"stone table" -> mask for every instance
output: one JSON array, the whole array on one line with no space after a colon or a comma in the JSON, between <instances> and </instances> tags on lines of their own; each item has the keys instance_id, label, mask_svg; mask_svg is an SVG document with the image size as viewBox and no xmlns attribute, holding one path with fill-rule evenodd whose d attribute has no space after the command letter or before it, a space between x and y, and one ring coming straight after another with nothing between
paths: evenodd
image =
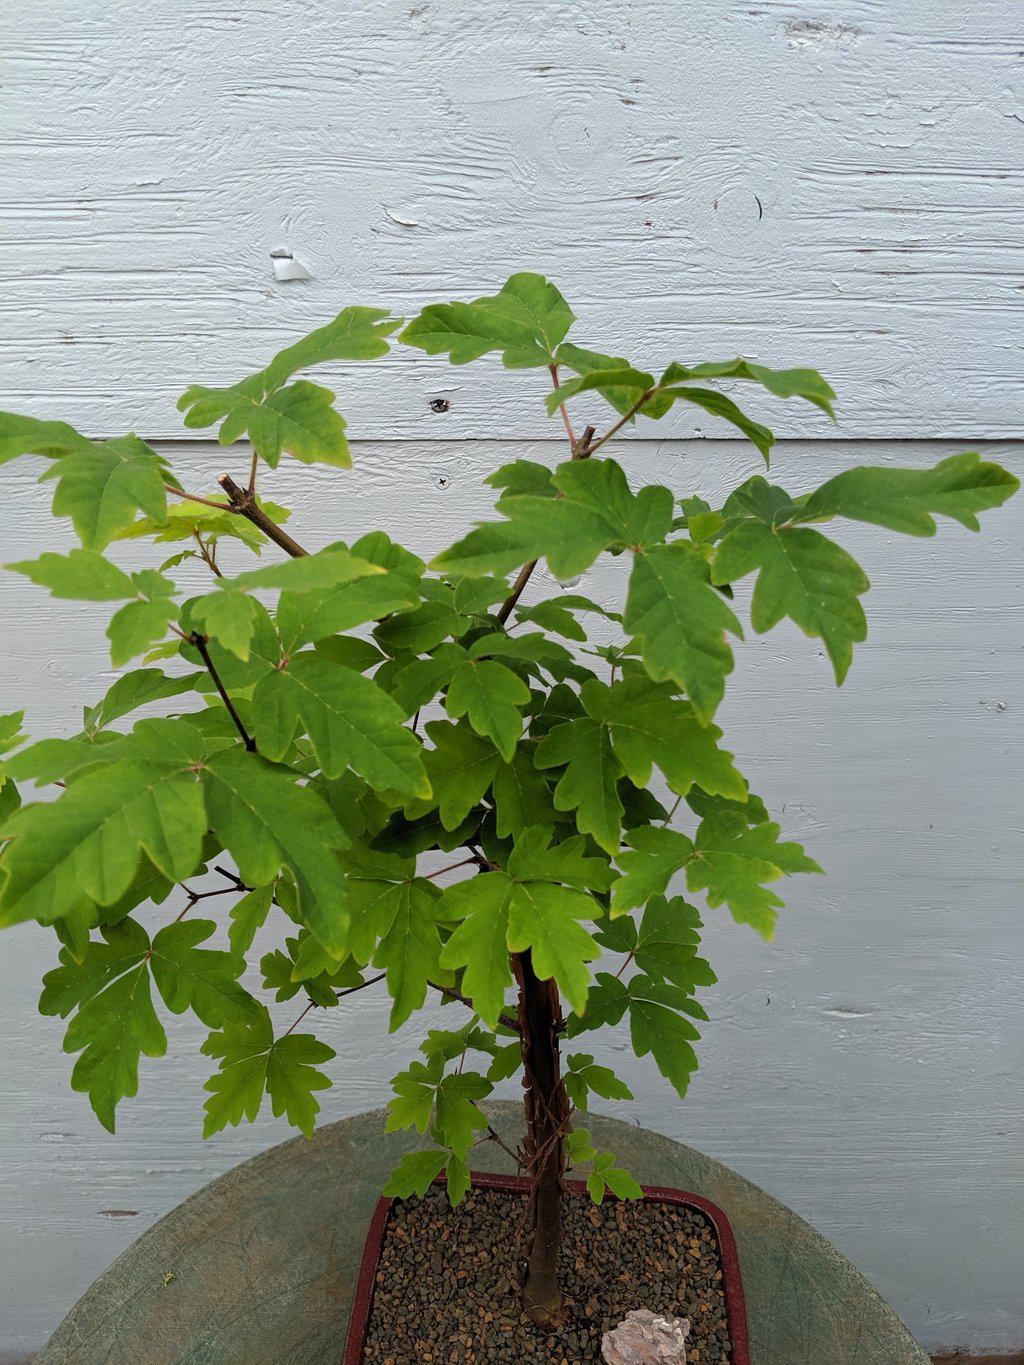
<instances>
[{"instance_id":1,"label":"stone table","mask_svg":"<svg viewBox=\"0 0 1024 1365\"><path fill-rule=\"evenodd\" d=\"M198 1192L138 1239L82 1297L37 1359L37 1365L306 1365L339 1365L366 1228L382 1186L398 1157L420 1144L414 1134L383 1135L383 1112L374 1112L322 1127L311 1140L296 1138L244 1163ZM613 1151L642 1183L695 1191L722 1207L732 1223L742 1267L753 1365L927 1365L927 1358L891 1309L852 1265L797 1215L724 1166L681 1144L622 1122L590 1115L587 1122L597 1147ZM498 1131L515 1143L522 1118L519 1105L499 1102L488 1107ZM511 1162L493 1143L474 1151L476 1169L511 1171Z\"/></svg>"}]
</instances>

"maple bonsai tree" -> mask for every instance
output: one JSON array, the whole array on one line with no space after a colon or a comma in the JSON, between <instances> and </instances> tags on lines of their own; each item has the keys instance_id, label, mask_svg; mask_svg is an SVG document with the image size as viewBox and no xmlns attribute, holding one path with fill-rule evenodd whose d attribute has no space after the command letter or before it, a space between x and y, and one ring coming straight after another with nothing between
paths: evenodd
<instances>
[{"instance_id":1,"label":"maple bonsai tree","mask_svg":"<svg viewBox=\"0 0 1024 1365\"><path fill-rule=\"evenodd\" d=\"M64 423L0 414L0 461L30 453L50 458L54 516L69 518L82 546L8 566L61 598L116 603L107 634L115 667L130 664L71 737L21 741L19 713L0 722L6 752L0 923L39 921L60 939L59 965L44 977L41 1012L70 1018L64 1049L78 1054L71 1080L112 1132L118 1101L137 1094L139 1061L168 1047L161 1011L194 1013L211 1031L201 1050L213 1059L204 1133L256 1118L264 1099L308 1135L334 1051L311 1030L339 1000L378 984L390 994L393 1031L437 997L467 1010L463 1026L428 1031L420 1060L394 1078L388 1129L416 1129L435 1145L403 1157L386 1191L421 1194L443 1169L453 1202L466 1194L472 1145L498 1137L479 1105L498 1081L523 1071L526 1135L514 1156L532 1181L523 1301L534 1319L550 1328L563 1316L556 1271L565 1170L584 1166L592 1198L638 1196L639 1188L579 1123L591 1097L630 1098L628 1087L594 1053L561 1048L628 1017L631 1042L683 1096L696 1065L700 989L716 981L700 950L699 910L669 888L673 878L766 937L772 934L780 876L821 869L781 832L734 763L714 719L742 632L731 585L754 574L750 624L761 633L786 618L823 643L840 683L865 632L863 570L820 526L839 516L927 537L939 513L977 530L977 513L1005 502L1018 481L972 452L927 469L854 468L796 495L754 473L716 507L691 488L641 487L608 455L608 441L636 418L660 419L677 403L693 404L739 429L767 465L774 437L719 388L750 383L832 413L833 390L813 369L772 370L746 361L669 365L659 377L565 340L575 318L557 288L536 274L516 274L491 298L428 306L407 325L384 310L356 307L277 354L264 369L227 388L189 387L178 404L190 429L218 424L221 443L251 442L249 477L193 492L182 488L167 460L134 434L94 442ZM283 529L287 513L256 488L260 462L276 470L282 455L348 468L346 425L328 389L294 375L313 364L381 358L397 340L462 364L499 352L506 368L550 375L547 409L565 427L568 457L554 469L521 458L493 472L498 514L425 563L381 531L314 550ZM572 592L526 592L538 560L563 584L609 553L621 565L624 610ZM108 547L138 540L177 547L160 567L120 568ZM592 391L611 406L605 430L573 428L573 400ZM245 967L257 933L272 916L282 927L281 945L260 958L261 988ZM184 600L173 574L190 559L210 570L208 590ZM266 997L305 999L290 1027L274 1021ZM21 805L16 782L56 785L55 798ZM220 558L225 543L270 562L247 568ZM165 714L128 723L136 709L156 703ZM188 882L207 871L218 880L200 891Z\"/></svg>"}]
</instances>

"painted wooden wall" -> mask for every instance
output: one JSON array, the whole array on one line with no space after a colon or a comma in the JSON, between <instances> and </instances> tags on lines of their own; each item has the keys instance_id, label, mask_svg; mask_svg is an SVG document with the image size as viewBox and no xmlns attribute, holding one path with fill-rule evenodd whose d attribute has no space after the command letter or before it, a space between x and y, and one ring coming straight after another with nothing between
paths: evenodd
<instances>
[{"instance_id":1,"label":"painted wooden wall","mask_svg":"<svg viewBox=\"0 0 1024 1365\"><path fill-rule=\"evenodd\" d=\"M355 301L412 310L428 299L490 290L513 268L542 268L558 278L581 319L580 339L649 364L744 353L775 364L816 363L840 391L840 423L776 407L779 479L799 490L858 460L924 462L981 441L1021 473L1024 120L1024 15L1014 0L886 0L531 3L500 8L481 0L280 0L272 7L197 0L28 0L5 18L0 65L0 394L3 406L67 418L92 433L181 438L173 401L186 381L235 379L279 344ZM803 1213L858 1263L928 1346L1024 1346L1020 1072L1024 1049L1021 863L1023 514L1019 502L990 517L982 538L948 525L934 541L904 541L869 527L843 533L872 575L871 634L840 694L817 644L787 629L744 644L723 717L738 756L793 837L803 838L831 875L796 887L772 946L712 914L708 947L719 973L699 1078L684 1105L616 1039L609 1050L634 1084L633 1117L722 1158ZM189 1027L173 1028L171 1056L144 1068L142 1091L110 1138L69 1090L58 1025L35 1015L36 981L54 955L46 935L19 929L2 941L0 1085L0 1354L37 1347L80 1291L142 1229L205 1181L285 1134L273 1121L201 1142L197 1115L206 1068ZM479 364L457 372L411 354L334 376L356 443L353 474L283 469L275 484L310 543L386 524L420 551L437 547L488 506L482 474L515 454L561 458L535 379ZM0 711L25 705L37 733L72 733L79 707L109 685L100 611L52 602L21 580L6 579L0 598ZM756 469L754 452L683 412L620 453L636 475L709 496ZM339 1055L326 1118L374 1106L416 1039L383 1035L382 1002L359 997L324 1026ZM5 561L67 545L28 464L4 471L1 534ZM188 484L245 464L244 455L195 440L167 446ZM311 278L276 281L270 252L290 250ZM587 576L586 591L619 591L614 567Z\"/></svg>"}]
</instances>

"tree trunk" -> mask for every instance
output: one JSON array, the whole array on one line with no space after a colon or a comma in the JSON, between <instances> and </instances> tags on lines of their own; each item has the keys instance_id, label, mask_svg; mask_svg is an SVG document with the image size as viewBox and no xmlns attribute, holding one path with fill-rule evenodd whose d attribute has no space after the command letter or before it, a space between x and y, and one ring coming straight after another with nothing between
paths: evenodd
<instances>
[{"instance_id":1,"label":"tree trunk","mask_svg":"<svg viewBox=\"0 0 1024 1365\"><path fill-rule=\"evenodd\" d=\"M564 1327L567 1315L557 1277L557 1257L563 1234L562 1220L563 1178L565 1167L564 1137L568 1127L569 1099L560 1075L558 1039L561 1011L555 980L541 981L534 970L529 949L512 957L519 988L519 1021L522 1029L526 1130L525 1149L528 1173L533 1183L527 1269L523 1290L524 1308L537 1324L550 1332Z\"/></svg>"}]
</instances>

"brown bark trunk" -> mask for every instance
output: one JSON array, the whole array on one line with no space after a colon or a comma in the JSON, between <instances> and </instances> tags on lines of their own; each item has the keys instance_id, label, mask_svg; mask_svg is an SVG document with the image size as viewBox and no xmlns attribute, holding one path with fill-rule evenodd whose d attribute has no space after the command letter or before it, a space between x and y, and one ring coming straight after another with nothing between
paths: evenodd
<instances>
[{"instance_id":1,"label":"brown bark trunk","mask_svg":"<svg viewBox=\"0 0 1024 1365\"><path fill-rule=\"evenodd\" d=\"M557 1277L557 1255L563 1237L562 1206L565 1163L564 1137L568 1127L569 1100L560 1075L558 1032L562 1014L555 980L541 981L535 973L529 950L512 956L519 989L519 1020L522 1032L526 1127L525 1154L533 1188L527 1267L523 1290L524 1308L537 1324L550 1331L564 1327L567 1315Z\"/></svg>"}]
</instances>

